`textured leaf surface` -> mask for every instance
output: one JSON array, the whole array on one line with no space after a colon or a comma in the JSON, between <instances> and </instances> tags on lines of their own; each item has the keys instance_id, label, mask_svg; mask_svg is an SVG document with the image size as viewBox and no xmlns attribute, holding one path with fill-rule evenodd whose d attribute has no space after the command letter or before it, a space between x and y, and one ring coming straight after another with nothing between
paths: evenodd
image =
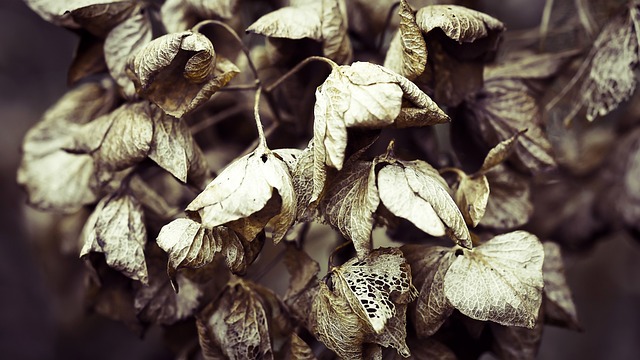
<instances>
[{"instance_id":1,"label":"textured leaf surface","mask_svg":"<svg viewBox=\"0 0 640 360\"><path fill-rule=\"evenodd\" d=\"M434 334L452 313L454 308L447 299L444 292L444 281L445 275L451 264L455 259L454 253L448 247L416 245L404 245L401 249L411 267L414 284L420 289L417 301L410 306L410 313L413 319L417 335L423 339ZM418 355L412 352L414 357Z\"/></svg>"},{"instance_id":2,"label":"textured leaf surface","mask_svg":"<svg viewBox=\"0 0 640 360\"><path fill-rule=\"evenodd\" d=\"M377 181L381 202L395 215L407 219L423 231L434 236L444 236L449 228L449 233L453 240L468 248L472 247L469 233L463 217L454 200L449 193L447 184L438 173L428 163L418 160L409 162L398 160L385 166L378 173Z\"/></svg>"},{"instance_id":3,"label":"textured leaf surface","mask_svg":"<svg viewBox=\"0 0 640 360\"><path fill-rule=\"evenodd\" d=\"M489 36L490 32L500 32L504 29L504 25L496 19L488 15L478 11L455 5L431 5L419 9L416 15L416 21L418 25L423 32L428 33L437 28L441 29L449 38L458 42L472 42L485 37Z\"/></svg>"},{"instance_id":4,"label":"textured leaf surface","mask_svg":"<svg viewBox=\"0 0 640 360\"><path fill-rule=\"evenodd\" d=\"M405 314L407 304L415 299L417 292L411 282L411 273L408 265L398 249L378 249L371 252L364 260L352 259L341 266L333 270L331 279L333 290L321 281L319 290L312 307L311 322L312 329L318 338L340 356L346 359L361 359L363 350L362 346L364 342L376 343L386 347L391 346L404 356L409 356L409 350L405 343L406 333L406 321Z\"/></svg>"},{"instance_id":5,"label":"textured leaf surface","mask_svg":"<svg viewBox=\"0 0 640 360\"><path fill-rule=\"evenodd\" d=\"M156 241L159 247L167 253L169 257L167 268L167 272L170 279L175 280L177 269L182 268L196 268L201 267L211 262L216 252L221 251L221 245L213 236L212 232L193 220L184 218L174 220L168 224L162 227Z\"/></svg>"},{"instance_id":6,"label":"textured leaf surface","mask_svg":"<svg viewBox=\"0 0 640 360\"><path fill-rule=\"evenodd\" d=\"M128 194L115 194L103 198L87 221L83 230L83 238L84 244L80 255L85 257L90 251L104 253L107 264L112 268L121 272L128 277L146 284L148 283L148 273L144 253L147 234L144 222L144 214L141 206L137 200Z\"/></svg>"},{"instance_id":7,"label":"textured leaf surface","mask_svg":"<svg viewBox=\"0 0 640 360\"><path fill-rule=\"evenodd\" d=\"M204 154L194 139L186 123L181 119L176 119L159 111L159 109L151 108L152 116L154 120L154 132L148 156L159 165L181 181L193 183L200 187L204 187L203 180L208 179L210 175Z\"/></svg>"},{"instance_id":8,"label":"textured leaf surface","mask_svg":"<svg viewBox=\"0 0 640 360\"><path fill-rule=\"evenodd\" d=\"M297 7L284 7L269 13L263 16L247 28L247 32L252 32L270 37L296 39L308 38L320 41L322 38L322 26L320 14L315 7L307 6L301 6Z\"/></svg>"},{"instance_id":9,"label":"textured leaf surface","mask_svg":"<svg viewBox=\"0 0 640 360\"><path fill-rule=\"evenodd\" d=\"M73 140L65 148L74 152L91 154L98 168L110 171L117 171L125 169L145 159L149 150L153 135L153 123L150 116L148 103L144 101L136 103L126 103L112 112L97 119L83 126L73 136Z\"/></svg>"},{"instance_id":10,"label":"textured leaf surface","mask_svg":"<svg viewBox=\"0 0 640 360\"><path fill-rule=\"evenodd\" d=\"M189 31L168 34L155 39L147 44L134 56L129 58L127 65L127 71L129 76L134 83L137 93L149 99L161 108L168 114L178 118L197 107L208 99L219 89L228 83L233 77L239 73L239 69L228 60L217 56L209 39L200 33Z\"/></svg>"},{"instance_id":11,"label":"textured leaf surface","mask_svg":"<svg viewBox=\"0 0 640 360\"><path fill-rule=\"evenodd\" d=\"M454 197L456 203L460 209L467 224L473 227L477 226L484 215L490 194L490 190L489 183L486 176L483 175L479 176L463 176L457 186Z\"/></svg>"},{"instance_id":12,"label":"textured leaf surface","mask_svg":"<svg viewBox=\"0 0 640 360\"><path fill-rule=\"evenodd\" d=\"M115 27L107 36L104 43L104 53L105 59L109 72L116 82L121 88L125 96L130 99L135 96L135 88L133 83L125 71L128 57L135 54L146 44L152 40L152 28L150 20L145 12L139 11L136 15L132 16Z\"/></svg>"},{"instance_id":13,"label":"textured leaf surface","mask_svg":"<svg viewBox=\"0 0 640 360\"><path fill-rule=\"evenodd\" d=\"M269 309L265 300L257 290L258 285L239 279L231 281L218 300L207 307L200 315L197 320L199 338L205 359L219 359L220 355L229 359L273 359L273 353L269 330ZM264 292L270 292L264 288Z\"/></svg>"},{"instance_id":14,"label":"textured leaf surface","mask_svg":"<svg viewBox=\"0 0 640 360\"><path fill-rule=\"evenodd\" d=\"M322 0L321 29L323 44L323 52L324 56L329 58L340 64L347 64L351 63L353 56L353 52L351 42L348 35L348 20L346 12L346 7L345 0Z\"/></svg>"},{"instance_id":15,"label":"textured leaf surface","mask_svg":"<svg viewBox=\"0 0 640 360\"><path fill-rule=\"evenodd\" d=\"M542 266L544 255L543 246L535 236L524 231L516 231L510 233L499 235L472 250L463 250L463 254L456 257L445 276L444 284L445 294L453 306L464 314L474 319L485 321L489 320L505 325L533 328L536 323L539 309L541 304L543 283Z\"/></svg>"},{"instance_id":16,"label":"textured leaf surface","mask_svg":"<svg viewBox=\"0 0 640 360\"><path fill-rule=\"evenodd\" d=\"M530 187L528 179L510 170L503 165L498 165L491 170L486 174L490 187L490 192L485 213L480 222L481 225L504 230L512 229L520 226L528 222L533 213L533 206L530 200Z\"/></svg>"},{"instance_id":17,"label":"textured leaf surface","mask_svg":"<svg viewBox=\"0 0 640 360\"><path fill-rule=\"evenodd\" d=\"M413 10L405 0L401 0L399 9L400 21L398 30L391 43L385 59L384 66L396 72L410 80L412 80L419 76L424 72L427 61L427 47L420 28L418 27Z\"/></svg>"},{"instance_id":18,"label":"textured leaf surface","mask_svg":"<svg viewBox=\"0 0 640 360\"><path fill-rule=\"evenodd\" d=\"M533 360L537 359L538 352L542 338L544 325L543 320L545 314L542 306L538 315L538 319L534 327L530 329L516 326L506 326L495 324L490 324L491 331L494 339L492 346L493 350L500 358L507 359L528 359Z\"/></svg>"},{"instance_id":19,"label":"textured leaf surface","mask_svg":"<svg viewBox=\"0 0 640 360\"><path fill-rule=\"evenodd\" d=\"M266 221L273 220L274 231L273 239L276 243L280 241L294 221L296 209L293 185L287 165L272 152L260 146L257 150L233 162L218 175L188 206L186 210L192 212L197 212L203 225L207 228L211 229L230 222L246 218L264 209L267 204L273 197L277 197L281 200L279 209L275 209L277 216L271 215Z\"/></svg>"},{"instance_id":20,"label":"textured leaf surface","mask_svg":"<svg viewBox=\"0 0 640 360\"><path fill-rule=\"evenodd\" d=\"M43 210L53 210L65 212L77 211L81 206L96 201L94 174L94 162L90 156L70 154L61 149L70 139L73 133L84 124L110 111L115 101L114 85L108 81L102 82L88 82L78 86L67 93L43 115L43 119L26 134L22 148L23 155L17 174L17 181L26 191L31 205Z\"/></svg>"},{"instance_id":21,"label":"textured leaf surface","mask_svg":"<svg viewBox=\"0 0 640 360\"><path fill-rule=\"evenodd\" d=\"M374 223L374 214L380 201L375 179L374 167L371 162L355 162L349 167L344 169L328 189L323 213L327 222L339 230L347 239L352 240L359 258L366 256L371 249L371 234Z\"/></svg>"}]
</instances>

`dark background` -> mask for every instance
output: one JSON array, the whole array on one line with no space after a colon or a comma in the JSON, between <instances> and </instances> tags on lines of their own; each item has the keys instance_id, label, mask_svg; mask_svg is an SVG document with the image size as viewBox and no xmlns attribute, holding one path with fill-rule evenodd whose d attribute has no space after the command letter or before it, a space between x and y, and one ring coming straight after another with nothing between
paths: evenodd
<instances>
[{"instance_id":1,"label":"dark background","mask_svg":"<svg viewBox=\"0 0 640 360\"><path fill-rule=\"evenodd\" d=\"M146 359L171 358L163 344L160 330L153 329L141 340L123 325L85 312L82 297L82 263L72 254L58 254L48 229L54 228L59 218L30 209L25 205L25 196L15 183L16 171L20 158L19 148L25 133L66 90L66 74L77 40L75 35L45 22L18 0L1 0L0 5L0 119L2 126L0 133L0 334L0 357L6 359L112 359L117 358ZM584 332L578 333L546 326L539 359L640 359L640 245L624 235L614 234L585 253L569 255L566 259L567 274ZM507 4L495 1L493 14L510 26L514 24L534 26L539 18L541 2L532 8L530 1L512 1Z\"/></svg>"}]
</instances>

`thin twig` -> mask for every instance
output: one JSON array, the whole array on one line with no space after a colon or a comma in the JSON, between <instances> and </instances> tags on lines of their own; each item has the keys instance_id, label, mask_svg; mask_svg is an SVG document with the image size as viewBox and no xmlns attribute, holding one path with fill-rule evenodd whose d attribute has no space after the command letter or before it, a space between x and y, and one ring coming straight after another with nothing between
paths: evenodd
<instances>
[{"instance_id":1,"label":"thin twig","mask_svg":"<svg viewBox=\"0 0 640 360\"><path fill-rule=\"evenodd\" d=\"M540 40L539 47L541 51L543 49L545 40L548 33L550 18L554 2L554 0L546 0L541 19L540 26L540 34L539 32Z\"/></svg>"},{"instance_id":2,"label":"thin twig","mask_svg":"<svg viewBox=\"0 0 640 360\"><path fill-rule=\"evenodd\" d=\"M197 123L190 127L191 133L196 134L203 130L212 126L224 120L240 113L245 109L241 106L234 106L223 110L215 115Z\"/></svg>"},{"instance_id":3,"label":"thin twig","mask_svg":"<svg viewBox=\"0 0 640 360\"><path fill-rule=\"evenodd\" d=\"M244 84L228 86L220 88L218 91L223 92L228 91L226 92L233 91L238 91L255 90L259 88L259 84L255 83L257 84Z\"/></svg>"},{"instance_id":4,"label":"thin twig","mask_svg":"<svg viewBox=\"0 0 640 360\"><path fill-rule=\"evenodd\" d=\"M274 89L280 85L296 72L309 63L313 61L320 61L329 64L333 68L339 67L336 63L329 59L324 57L318 56L312 56L305 59L299 63L285 74L264 89L265 93L270 93Z\"/></svg>"},{"instance_id":5,"label":"thin twig","mask_svg":"<svg viewBox=\"0 0 640 360\"><path fill-rule=\"evenodd\" d=\"M258 147L265 149L268 149L264 131L263 126L260 119L259 108L261 90L260 88L255 92L254 109L254 116L256 124L258 135Z\"/></svg>"},{"instance_id":6,"label":"thin twig","mask_svg":"<svg viewBox=\"0 0 640 360\"><path fill-rule=\"evenodd\" d=\"M578 16L581 24L590 38L594 37L595 31L592 25L592 21L588 10L583 3L583 0L574 0L574 4L578 11Z\"/></svg>"},{"instance_id":7,"label":"thin twig","mask_svg":"<svg viewBox=\"0 0 640 360\"><path fill-rule=\"evenodd\" d=\"M260 140L256 139L238 156L241 157L250 153L256 149L260 144ZM265 131L264 129L264 135L267 140L272 134L279 126L279 124L280 123L274 122L269 125Z\"/></svg>"},{"instance_id":8,"label":"thin twig","mask_svg":"<svg viewBox=\"0 0 640 360\"><path fill-rule=\"evenodd\" d=\"M400 2L395 2L395 3L391 5L388 11L384 26L379 38L378 43L376 46L376 52L380 52L384 43L384 41L386 37L386 32L391 22L392 17L396 9L400 4Z\"/></svg>"}]
</instances>

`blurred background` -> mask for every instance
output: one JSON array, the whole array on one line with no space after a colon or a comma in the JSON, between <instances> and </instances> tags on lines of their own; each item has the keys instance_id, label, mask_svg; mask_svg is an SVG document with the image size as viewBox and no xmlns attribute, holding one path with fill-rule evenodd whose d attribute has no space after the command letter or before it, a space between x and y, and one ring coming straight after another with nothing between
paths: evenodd
<instances>
[{"instance_id":1,"label":"blurred background","mask_svg":"<svg viewBox=\"0 0 640 360\"><path fill-rule=\"evenodd\" d=\"M160 359L173 357L163 344L161 332L157 329L149 330L142 339L121 324L86 312L83 302L82 276L83 266L77 255L61 253L52 238L60 235L44 231L56 228L60 220L56 216L38 212L25 206L25 195L16 184L15 177L20 158L20 146L25 133L66 90L66 72L78 40L74 34L45 22L19 0L1 0L0 5L0 117L3 127L0 135L0 272L0 357L7 359L115 359ZM583 332L579 333L546 326L539 359L640 359L640 243L624 233L609 233L606 239L581 251L566 254L565 260L568 282L572 290ZM544 1L481 1L511 28L535 26L539 20Z\"/></svg>"}]
</instances>

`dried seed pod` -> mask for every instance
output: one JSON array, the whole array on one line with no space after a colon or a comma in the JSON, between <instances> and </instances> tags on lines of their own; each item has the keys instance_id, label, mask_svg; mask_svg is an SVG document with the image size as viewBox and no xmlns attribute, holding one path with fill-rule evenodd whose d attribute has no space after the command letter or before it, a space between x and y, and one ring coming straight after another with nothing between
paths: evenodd
<instances>
[{"instance_id":1,"label":"dried seed pod","mask_svg":"<svg viewBox=\"0 0 640 360\"><path fill-rule=\"evenodd\" d=\"M199 33L193 33L191 36L184 38L181 48L187 51L193 51L197 53L190 57L184 68L183 76L191 82L196 83L205 82L215 67L216 63L217 57L212 44L205 36Z\"/></svg>"}]
</instances>

